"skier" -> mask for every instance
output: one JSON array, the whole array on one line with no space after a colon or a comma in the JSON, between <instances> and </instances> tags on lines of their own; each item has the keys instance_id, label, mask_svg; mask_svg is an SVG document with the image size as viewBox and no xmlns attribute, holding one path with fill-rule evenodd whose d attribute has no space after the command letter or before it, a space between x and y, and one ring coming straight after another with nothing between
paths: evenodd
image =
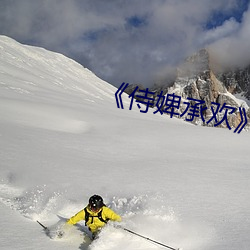
<instances>
[{"instance_id":1,"label":"skier","mask_svg":"<svg viewBox=\"0 0 250 250\"><path fill-rule=\"evenodd\" d=\"M89 229L92 233L92 238L94 239L97 235L100 230L109 220L121 222L121 217L112 210L110 208L106 207L101 196L97 195L94 195L89 198L89 203L86 207L70 218L67 222L67 224L71 225L75 224L81 220L85 220L85 224Z\"/></svg>"}]
</instances>

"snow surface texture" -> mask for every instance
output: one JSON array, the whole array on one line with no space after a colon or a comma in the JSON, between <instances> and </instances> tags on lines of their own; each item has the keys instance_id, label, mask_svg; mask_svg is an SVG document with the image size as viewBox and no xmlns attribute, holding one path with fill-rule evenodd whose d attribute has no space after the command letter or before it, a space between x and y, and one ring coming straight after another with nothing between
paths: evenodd
<instances>
[{"instance_id":1,"label":"snow surface texture","mask_svg":"<svg viewBox=\"0 0 250 250\"><path fill-rule=\"evenodd\" d=\"M249 149L250 133L242 131L239 135L225 129L211 128L194 126L177 119L150 113L144 114L135 109L128 111L129 104L127 96L123 93L124 109L118 109L115 102L115 88L97 77L92 73L75 62L61 55L39 48L22 45L9 38L0 36L0 145L1 149L0 178L0 202L1 220L0 249L72 249L109 250L164 249L162 247L110 225L103 229L97 240L92 243L86 235L86 229L83 222L66 230L62 239L48 238L36 221L39 220L54 231L66 221L58 217L68 218L83 208L87 204L89 196L96 193L102 195L107 205L123 217L122 226L152 239L173 247L180 247L186 250L225 250L250 250L250 184Z\"/></svg>"}]
</instances>

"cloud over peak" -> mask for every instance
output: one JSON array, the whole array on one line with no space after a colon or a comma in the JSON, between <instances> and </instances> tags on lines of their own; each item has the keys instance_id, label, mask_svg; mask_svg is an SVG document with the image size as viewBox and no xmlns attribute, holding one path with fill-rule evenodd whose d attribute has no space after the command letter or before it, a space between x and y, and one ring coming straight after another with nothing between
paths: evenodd
<instances>
[{"instance_id":1,"label":"cloud over peak","mask_svg":"<svg viewBox=\"0 0 250 250\"><path fill-rule=\"evenodd\" d=\"M35 1L30 0L16 1L2 0L0 4L0 33L10 36L22 42L37 45L63 53L75 59L104 79L118 86L124 81L132 83L149 85L160 79L164 79L166 72L177 64L184 58L201 48L210 46L216 54L226 62L230 61L230 55L233 49L235 54L243 55L246 62L246 50L250 48L247 41L250 37L249 12L246 0L213 0L209 1L183 0L179 1L169 0L142 1L136 0L127 1L77 0L57 0Z\"/></svg>"}]
</instances>

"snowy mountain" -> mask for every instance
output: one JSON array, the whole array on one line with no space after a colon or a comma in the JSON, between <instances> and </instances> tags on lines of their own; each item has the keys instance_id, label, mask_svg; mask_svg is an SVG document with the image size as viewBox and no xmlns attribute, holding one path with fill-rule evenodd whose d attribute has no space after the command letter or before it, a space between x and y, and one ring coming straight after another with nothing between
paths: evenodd
<instances>
[{"instance_id":1,"label":"snowy mountain","mask_svg":"<svg viewBox=\"0 0 250 250\"><path fill-rule=\"evenodd\" d=\"M248 101L250 104L250 65L242 68L227 70L224 72L219 72L217 73L217 77L224 83L226 87L231 93L240 95L242 97L240 98L245 97Z\"/></svg>"},{"instance_id":2,"label":"snowy mountain","mask_svg":"<svg viewBox=\"0 0 250 250\"><path fill-rule=\"evenodd\" d=\"M203 118L200 116L194 118L192 122L195 124L199 124L213 127L222 120L226 113L227 120L218 125L219 127L228 128L228 127L236 129L243 120L241 116L243 112L241 112L244 108L248 123L249 124L245 128L250 127L250 110L246 101L235 96L233 91L229 92L228 89L230 89L228 85L218 79L216 72L214 72L211 58L209 51L205 49L200 50L200 51L186 59L186 60L178 69L177 77L172 87L168 89L168 93L174 93L181 96L183 100L180 108L183 112L186 109L188 98L203 101L205 109L203 113ZM217 112L216 118L213 118L216 109L220 110L225 103L228 108L226 108L220 112ZM181 118L186 119L188 118L187 113Z\"/></svg>"},{"instance_id":3,"label":"snowy mountain","mask_svg":"<svg viewBox=\"0 0 250 250\"><path fill-rule=\"evenodd\" d=\"M248 68L242 70L220 71L216 68L211 55L207 49L203 49L189 57L177 68L177 72L175 80L171 83L154 85L150 90L154 99L154 104L150 107L160 108L163 113L180 118L191 123L204 126L226 128L232 129L237 132L240 128L248 130L250 126L250 111L249 107L250 101L247 99L249 94L249 73ZM126 89L126 93L131 94L135 89L136 85L131 85ZM145 92L145 88L140 86L139 89ZM163 96L165 97L165 103L162 102ZM145 97L144 101L147 101Z\"/></svg>"},{"instance_id":4,"label":"snowy mountain","mask_svg":"<svg viewBox=\"0 0 250 250\"><path fill-rule=\"evenodd\" d=\"M62 239L50 239L36 222L37 219L52 229L65 221L57 217L69 218L85 206L90 196L95 193L102 195L106 204L123 217L122 226L155 240L175 248L180 247L186 250L207 250L218 249L222 250L249 249L250 187L249 156L248 152L250 133L243 131L239 134L227 130L195 126L178 119L150 112L143 114L136 107L129 111L130 100L126 94L122 94L124 109L117 109L115 97L116 88L98 78L91 72L65 56L39 48L23 45L7 37L0 36L0 153L1 157L0 170L0 197L1 225L0 248L6 250L21 249L70 249L111 250L162 249L162 247L125 231L113 227L111 223L103 229L98 239L91 243L85 233L84 221L67 231Z\"/></svg>"}]
</instances>

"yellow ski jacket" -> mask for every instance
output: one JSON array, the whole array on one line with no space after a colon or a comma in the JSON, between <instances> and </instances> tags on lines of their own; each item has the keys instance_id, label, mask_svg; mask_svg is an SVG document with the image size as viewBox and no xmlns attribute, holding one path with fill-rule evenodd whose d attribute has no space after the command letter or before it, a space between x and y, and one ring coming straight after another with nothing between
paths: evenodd
<instances>
[{"instance_id":1,"label":"yellow ski jacket","mask_svg":"<svg viewBox=\"0 0 250 250\"><path fill-rule=\"evenodd\" d=\"M85 221L86 224L92 233L95 233L107 223L103 222L109 220L121 222L121 217L112 210L109 208L105 206L103 206L99 211L95 212L91 211L88 207L85 208L89 214L89 216L88 221ZM67 224L69 224L73 225L80 221L81 220L85 220L85 210L83 209L73 216L67 221ZM98 217L98 214L99 216L101 211L101 218L104 220L104 221L100 220Z\"/></svg>"}]
</instances>

